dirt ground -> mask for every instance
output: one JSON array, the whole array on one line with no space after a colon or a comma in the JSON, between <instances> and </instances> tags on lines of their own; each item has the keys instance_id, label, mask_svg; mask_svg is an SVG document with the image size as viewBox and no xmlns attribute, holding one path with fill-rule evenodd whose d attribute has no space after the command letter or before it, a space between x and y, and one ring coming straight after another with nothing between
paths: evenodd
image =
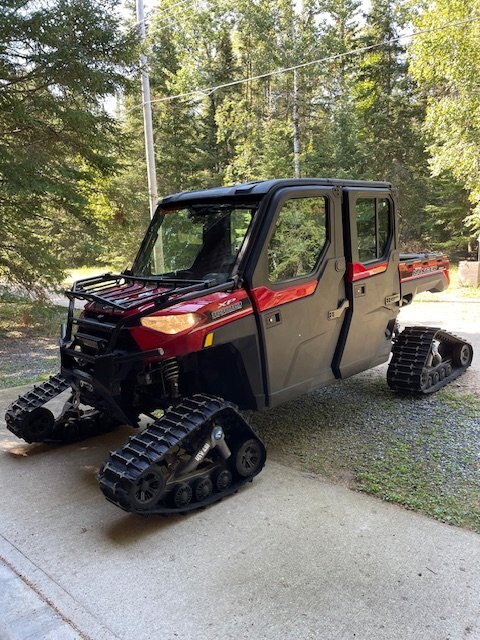
<instances>
[{"instance_id":1,"label":"dirt ground","mask_svg":"<svg viewBox=\"0 0 480 640\"><path fill-rule=\"evenodd\" d=\"M23 338L0 338L0 389L12 387L44 380L59 370L59 358L58 339L38 337L25 337Z\"/></svg>"}]
</instances>

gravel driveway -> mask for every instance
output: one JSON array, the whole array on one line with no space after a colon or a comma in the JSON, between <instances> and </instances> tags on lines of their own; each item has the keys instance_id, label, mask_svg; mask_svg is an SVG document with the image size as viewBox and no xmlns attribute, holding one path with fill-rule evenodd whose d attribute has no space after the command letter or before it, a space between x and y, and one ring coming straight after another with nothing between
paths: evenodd
<instances>
[{"instance_id":1,"label":"gravel driveway","mask_svg":"<svg viewBox=\"0 0 480 640\"><path fill-rule=\"evenodd\" d=\"M389 390L385 380L387 366L383 365L346 380L318 390L275 409L251 416L252 422L265 439L270 458L280 461L345 484L351 488L367 492L449 522L480 531L480 300L415 303L403 310L400 317L403 326L419 324L441 327L463 336L472 342L476 353L472 366L465 374L439 393L423 398L397 395Z\"/></svg>"}]
</instances>

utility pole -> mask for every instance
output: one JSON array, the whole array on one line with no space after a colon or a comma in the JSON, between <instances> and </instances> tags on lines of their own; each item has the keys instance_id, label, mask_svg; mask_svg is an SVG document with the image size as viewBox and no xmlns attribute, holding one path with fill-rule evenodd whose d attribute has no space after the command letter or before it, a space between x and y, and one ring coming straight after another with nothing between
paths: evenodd
<instances>
[{"instance_id":1,"label":"utility pole","mask_svg":"<svg viewBox=\"0 0 480 640\"><path fill-rule=\"evenodd\" d=\"M299 95L298 68L293 68L293 94L292 117L294 169L295 178L300 178L301 174L300 163L300 143L299 120ZM295 7L293 12L292 21L292 40L294 55L294 61L297 62L297 34L295 21L296 19L296 14Z\"/></svg>"},{"instance_id":2,"label":"utility pole","mask_svg":"<svg viewBox=\"0 0 480 640\"><path fill-rule=\"evenodd\" d=\"M147 58L142 48L140 58L143 112L146 158L149 198L150 219L153 217L157 204L158 197L154 147L152 110ZM136 0L136 12L140 38L142 46L144 44L146 36L146 24L144 10L144 0ZM153 256L155 264L151 268L157 266L161 273L164 271L164 267L163 244L160 230L156 245L156 256Z\"/></svg>"},{"instance_id":3,"label":"utility pole","mask_svg":"<svg viewBox=\"0 0 480 640\"><path fill-rule=\"evenodd\" d=\"M142 49L140 57L143 111L144 121L144 129L149 195L150 215L152 218L157 204L157 185L155 165L152 114L149 77L147 63L147 57ZM146 29L144 11L144 0L136 0L136 7L137 19L139 27L139 33L142 45L144 43L146 35Z\"/></svg>"}]
</instances>

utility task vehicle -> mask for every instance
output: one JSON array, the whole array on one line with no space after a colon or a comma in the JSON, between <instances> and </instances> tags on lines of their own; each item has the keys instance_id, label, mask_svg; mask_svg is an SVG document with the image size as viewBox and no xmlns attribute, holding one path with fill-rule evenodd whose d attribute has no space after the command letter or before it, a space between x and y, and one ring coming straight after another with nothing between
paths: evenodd
<instances>
[{"instance_id":1,"label":"utility task vehicle","mask_svg":"<svg viewBox=\"0 0 480 640\"><path fill-rule=\"evenodd\" d=\"M131 268L118 276L111 274L80 280L66 294L70 300L67 323L61 331L61 372L14 402L6 412L7 428L28 442L74 441L112 429L120 424L138 425L142 414L150 419L147 427L110 455L99 472L100 487L107 499L124 509L142 514L184 512L212 503L233 492L260 472L266 459L265 447L237 409L256 410L275 406L319 386L348 377L387 361L392 353L387 379L391 389L429 395L463 373L472 361L472 347L466 341L437 328L409 327L399 334L396 319L400 309L420 291L444 291L449 281L447 257L430 254L399 254L395 194L389 183L323 179L274 180L177 194L162 199ZM57 418L44 404L68 388L70 396ZM74 310L77 300L86 303L79 316Z\"/></svg>"}]
</instances>

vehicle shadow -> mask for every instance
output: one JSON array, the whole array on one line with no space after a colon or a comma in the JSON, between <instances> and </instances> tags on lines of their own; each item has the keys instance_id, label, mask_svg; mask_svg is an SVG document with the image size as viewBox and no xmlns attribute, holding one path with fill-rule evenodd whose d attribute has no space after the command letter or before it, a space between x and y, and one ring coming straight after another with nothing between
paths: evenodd
<instances>
[{"instance_id":1,"label":"vehicle shadow","mask_svg":"<svg viewBox=\"0 0 480 640\"><path fill-rule=\"evenodd\" d=\"M19 440L5 430L0 430L0 463L6 475L18 477L20 483L34 481L36 485L48 489L49 500L63 508L70 503L79 502L86 511L91 525L112 544L119 546L126 546L177 524L189 516L172 515L168 517L157 515L143 517L139 515L124 512L105 500L98 485L97 476L100 467L110 451L119 447L137 430L126 425L112 432L74 443L64 444L29 444Z\"/></svg>"},{"instance_id":2,"label":"vehicle shadow","mask_svg":"<svg viewBox=\"0 0 480 640\"><path fill-rule=\"evenodd\" d=\"M14 458L20 458L66 454L71 455L77 452L84 452L90 450L105 450L105 455L112 449L119 447L130 437L139 431L126 425L120 427L114 431L85 439L72 442L62 443L27 443L11 434L3 429L0 436L0 452L4 452Z\"/></svg>"},{"instance_id":3,"label":"vehicle shadow","mask_svg":"<svg viewBox=\"0 0 480 640\"><path fill-rule=\"evenodd\" d=\"M190 514L165 516L159 515L141 516L137 514L125 513L120 517L104 526L103 533L108 540L115 545L120 546L126 546L150 535L155 534L175 526L191 516Z\"/></svg>"}]
</instances>

